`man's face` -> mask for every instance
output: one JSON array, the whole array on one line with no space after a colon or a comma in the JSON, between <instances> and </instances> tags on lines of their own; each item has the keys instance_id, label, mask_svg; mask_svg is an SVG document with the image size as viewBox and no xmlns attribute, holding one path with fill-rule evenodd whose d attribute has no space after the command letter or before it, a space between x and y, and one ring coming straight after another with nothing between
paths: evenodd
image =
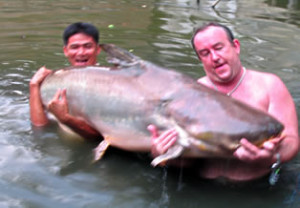
<instances>
[{"instance_id":1,"label":"man's face","mask_svg":"<svg viewBox=\"0 0 300 208\"><path fill-rule=\"evenodd\" d=\"M211 26L200 32L195 36L194 41L196 52L199 58L203 64L204 69L208 77L212 80L222 83L226 83L232 81L239 71L240 67L240 58L239 60L240 46L239 41L235 38L233 45L229 40L227 35L223 28Z\"/></svg>"},{"instance_id":2,"label":"man's face","mask_svg":"<svg viewBox=\"0 0 300 208\"><path fill-rule=\"evenodd\" d=\"M82 66L95 65L97 62L97 55L100 53L101 49L97 43L96 43L92 37L82 33L78 33L78 34L73 35L69 38L68 43L64 48L63 48L65 56L67 57L69 61L72 66Z\"/></svg>"}]
</instances>

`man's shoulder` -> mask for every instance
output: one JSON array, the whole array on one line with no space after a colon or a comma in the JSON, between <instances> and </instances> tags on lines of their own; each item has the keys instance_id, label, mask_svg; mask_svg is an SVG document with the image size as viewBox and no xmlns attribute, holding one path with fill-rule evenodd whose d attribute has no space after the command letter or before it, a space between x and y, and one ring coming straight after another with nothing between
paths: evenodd
<instances>
[{"instance_id":1,"label":"man's shoulder","mask_svg":"<svg viewBox=\"0 0 300 208\"><path fill-rule=\"evenodd\" d=\"M260 82L262 81L266 83L273 84L275 84L281 82L283 81L281 80L280 77L273 73L260 71L249 69L248 70L248 71L252 78Z\"/></svg>"},{"instance_id":2,"label":"man's shoulder","mask_svg":"<svg viewBox=\"0 0 300 208\"><path fill-rule=\"evenodd\" d=\"M207 76L203 76L203 77L198 78L197 82L201 84L207 85L208 83L209 82L210 82Z\"/></svg>"},{"instance_id":3,"label":"man's shoulder","mask_svg":"<svg viewBox=\"0 0 300 208\"><path fill-rule=\"evenodd\" d=\"M288 93L288 92L287 88L285 84L281 79L280 77L273 73L258 71L253 70L249 70L250 73L248 74L251 74L251 79L248 81L255 84L259 89L264 91L268 93L270 95L279 96L280 94L284 95Z\"/></svg>"}]
</instances>

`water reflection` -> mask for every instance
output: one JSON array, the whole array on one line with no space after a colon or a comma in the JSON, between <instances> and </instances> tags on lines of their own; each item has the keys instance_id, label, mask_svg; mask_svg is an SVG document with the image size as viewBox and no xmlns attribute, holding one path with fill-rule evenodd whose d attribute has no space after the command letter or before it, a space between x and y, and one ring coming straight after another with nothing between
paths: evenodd
<instances>
[{"instance_id":1,"label":"water reflection","mask_svg":"<svg viewBox=\"0 0 300 208\"><path fill-rule=\"evenodd\" d=\"M67 24L80 20L95 24L101 30L101 42L114 43L127 49L131 49L136 55L160 65L178 70L196 77L203 75L202 68L190 45L190 40L194 27L208 21L219 21L230 27L242 42L242 61L245 66L278 74L285 82L292 94L298 110L300 106L299 69L300 40L299 31L299 1L266 1L260 0L246 1L224 0L213 10L210 5L215 1L204 0L198 5L196 0L143 0L139 1L123 0L96 1L68 0L39 1L31 0L2 0L0 4L0 24L2 28L0 35L0 138L0 206L5 207L170 207L275 207L296 207L300 200L299 173L299 157L284 168L279 184L272 189L259 186L240 188L233 188L201 180L194 175L198 174L185 170L155 169L149 166L149 157L142 155L129 154L116 150L109 150L103 161L95 165L89 163L94 144L79 143L74 144L61 140L55 125L42 129L35 129L30 125L28 103L28 83L34 72L42 65L55 69L68 65L62 52L61 32ZM105 64L104 52L98 59Z\"/></svg>"},{"instance_id":2,"label":"water reflection","mask_svg":"<svg viewBox=\"0 0 300 208\"><path fill-rule=\"evenodd\" d=\"M278 0L269 0L267 1L266 2L266 3L272 6L280 7L282 8L286 8L290 10L299 10L300 8L300 4L299 0L290 0L286 1Z\"/></svg>"}]
</instances>

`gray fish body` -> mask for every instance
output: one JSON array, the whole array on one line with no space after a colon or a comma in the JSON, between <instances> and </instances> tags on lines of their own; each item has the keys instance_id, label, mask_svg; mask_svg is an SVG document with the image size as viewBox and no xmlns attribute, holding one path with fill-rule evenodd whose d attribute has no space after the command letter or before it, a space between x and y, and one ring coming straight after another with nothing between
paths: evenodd
<instances>
[{"instance_id":1,"label":"gray fish body","mask_svg":"<svg viewBox=\"0 0 300 208\"><path fill-rule=\"evenodd\" d=\"M45 106L53 97L57 89L66 89L69 108L71 114L82 117L92 126L99 131L112 146L130 151L150 151L151 143L151 136L147 129L148 124L154 124L161 130L176 128L179 133L178 145L184 147L184 157L231 157L233 152L239 145L239 140L243 137L258 145L264 141L279 134L283 128L282 124L267 114L252 108L240 102L197 83L194 79L175 71L162 68L149 62L134 57L128 65L121 64L116 70L106 70L102 67L87 67L58 70L46 78L41 87L41 96ZM118 52L118 48L112 48L108 45L108 53L112 55L109 50Z\"/></svg>"}]
</instances>

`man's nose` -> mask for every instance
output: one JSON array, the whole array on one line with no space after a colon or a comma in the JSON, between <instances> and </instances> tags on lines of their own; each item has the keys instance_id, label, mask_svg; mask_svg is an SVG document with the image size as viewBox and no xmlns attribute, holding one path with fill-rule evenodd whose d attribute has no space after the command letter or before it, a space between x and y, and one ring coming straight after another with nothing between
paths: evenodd
<instances>
[{"instance_id":1,"label":"man's nose","mask_svg":"<svg viewBox=\"0 0 300 208\"><path fill-rule=\"evenodd\" d=\"M219 55L215 52L217 51L212 50L211 53L211 57L212 61L217 61L219 59Z\"/></svg>"},{"instance_id":2,"label":"man's nose","mask_svg":"<svg viewBox=\"0 0 300 208\"><path fill-rule=\"evenodd\" d=\"M78 49L77 53L80 54L84 54L85 53L85 49L82 47L78 48Z\"/></svg>"}]
</instances>

